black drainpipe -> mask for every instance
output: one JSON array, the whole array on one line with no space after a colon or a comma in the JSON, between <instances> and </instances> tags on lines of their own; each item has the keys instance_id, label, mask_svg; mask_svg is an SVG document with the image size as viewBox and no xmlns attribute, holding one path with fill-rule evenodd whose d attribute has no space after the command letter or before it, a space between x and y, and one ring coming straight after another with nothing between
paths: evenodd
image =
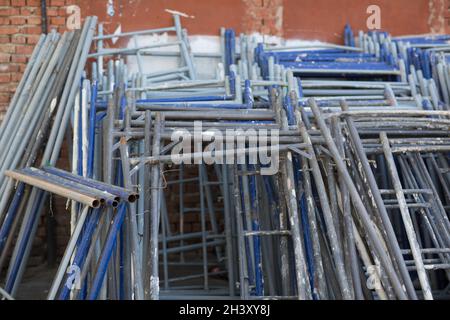
<instances>
[{"instance_id":1,"label":"black drainpipe","mask_svg":"<svg viewBox=\"0 0 450 320\"><path fill-rule=\"evenodd\" d=\"M47 11L47 7L46 0L41 0L41 7L42 31L43 34L48 34L48 22Z\"/></svg>"}]
</instances>

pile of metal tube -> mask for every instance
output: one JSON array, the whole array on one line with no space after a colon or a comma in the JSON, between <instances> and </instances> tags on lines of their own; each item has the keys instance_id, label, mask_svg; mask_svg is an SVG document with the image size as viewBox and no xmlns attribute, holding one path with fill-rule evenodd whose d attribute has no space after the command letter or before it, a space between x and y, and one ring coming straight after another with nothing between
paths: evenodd
<instances>
[{"instance_id":1,"label":"pile of metal tube","mask_svg":"<svg viewBox=\"0 0 450 320\"><path fill-rule=\"evenodd\" d=\"M24 182L27 184L38 187L44 190L64 197L81 204L86 205L92 208L97 208L102 205L111 206L115 208L119 206L122 201L129 202L134 202L138 199L138 195L132 191L99 182L92 179L85 178L53 167L44 167L43 170L32 168L27 168L20 170L6 172L6 176L18 181Z\"/></svg>"},{"instance_id":2,"label":"pile of metal tube","mask_svg":"<svg viewBox=\"0 0 450 320\"><path fill-rule=\"evenodd\" d=\"M192 299L388 300L447 299L450 294L450 176L449 165L450 139L450 79L446 56L446 38L424 36L396 38L382 32L355 35L348 25L344 31L345 44L313 43L294 46L266 45L250 35L237 36L232 29L221 29L221 54L194 53L179 16L174 15L174 27L107 35L100 23L94 35L95 18L88 18L82 31L60 37L52 33L40 42L1 128L0 138L9 160L2 163L0 209L0 271L9 263L3 288L9 298L15 297L48 191L70 199L71 237L47 298L66 300L125 300ZM218 71L215 79L200 78L195 66L204 58L217 58ZM147 68L144 59L157 56L173 59L179 67L156 72ZM70 149L71 174L54 168L65 135ZM139 36L166 34L173 35L167 43L139 45ZM106 49L112 38L131 39L133 47ZM17 130L23 130L26 138L11 140ZM129 58L138 62L136 70L129 67Z\"/></svg>"},{"instance_id":3,"label":"pile of metal tube","mask_svg":"<svg viewBox=\"0 0 450 320\"><path fill-rule=\"evenodd\" d=\"M0 128L2 154L0 178L1 189L0 212L0 271L8 266L6 276L4 289L12 296L14 296L25 270L44 204L49 195L38 188L27 186L23 183L16 184L14 179L9 178L4 174L8 171L31 166L56 165L68 129L73 106L79 87L79 81L83 75L88 55L96 28L97 17L87 18L82 30L67 32L61 35L54 32L42 37L36 47Z\"/></svg>"}]
</instances>

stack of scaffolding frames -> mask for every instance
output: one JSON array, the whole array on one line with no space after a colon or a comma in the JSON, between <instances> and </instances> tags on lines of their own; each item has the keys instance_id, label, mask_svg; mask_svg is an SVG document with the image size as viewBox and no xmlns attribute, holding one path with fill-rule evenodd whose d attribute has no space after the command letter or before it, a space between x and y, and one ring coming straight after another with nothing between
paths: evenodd
<instances>
[{"instance_id":1,"label":"stack of scaffolding frames","mask_svg":"<svg viewBox=\"0 0 450 320\"><path fill-rule=\"evenodd\" d=\"M46 194L35 188L27 188L22 182L15 187L13 179L6 179L4 174L6 170L33 165L38 161L44 164L55 164L59 157L62 144L68 126L70 114L94 34L97 21L97 17L87 17L82 30L65 33L62 37L54 32L41 39L33 55L29 66L10 108L3 124L1 133L2 143L9 142L8 148L4 155L8 159L12 157L11 161L3 160L2 165L2 190L1 213L2 225L1 234L2 242L1 267L5 266L9 249L13 244L18 226L20 228L7 273L5 290L14 297L25 269L38 224Z\"/></svg>"},{"instance_id":2,"label":"stack of scaffolding frames","mask_svg":"<svg viewBox=\"0 0 450 320\"><path fill-rule=\"evenodd\" d=\"M317 44L307 47L268 47L245 34L236 39L233 29L222 30L222 59L226 76L211 80L198 79L186 34L181 27L179 16L175 15L175 27L110 35L103 34L102 25L94 36L96 18L88 18L82 31L59 38L55 33L40 41L19 90L31 96L18 94L1 129L2 144L18 130L29 133L21 148L13 143L5 147L28 156L6 154L2 168L10 177L21 178L42 188L42 179L50 192L79 185L80 181L103 181L103 186L116 186L136 196L136 201L103 198L90 187L78 189L107 205L91 209L79 198L72 197L71 216L72 236L47 298L64 300L229 299L369 300L438 299L449 297L450 242L448 153L450 149L448 102L433 89L432 81L425 84L407 59L387 40L387 35L362 35L363 42L354 41L350 27L345 28L346 45ZM19 236L6 278L5 293L15 296L47 193L3 177L4 196L0 199L0 267L4 264L15 233ZM171 137L179 131L193 135L200 120L204 131L201 138L220 138L229 130L235 131L230 149L214 153L235 157L233 163L209 165L202 161L213 155L200 148L184 154L187 163L177 164L171 153L180 143ZM168 44L180 47L177 53L155 50L156 46L104 50L104 40L175 31L177 40ZM63 183L51 177L58 155L70 118L72 122L71 157L72 172L64 174L77 180ZM264 142L256 130L277 130L278 139L258 147L273 154L279 170L273 175L263 175L268 165L246 161L254 150L254 143ZM180 68L158 75L143 67L146 54L179 58ZM45 135L52 128L39 169L33 169ZM122 57L137 56L139 69L133 74ZM69 286L66 281L78 267L81 286ZM95 58L90 75L83 74L87 57ZM197 228L186 229L190 218L198 222ZM89 53L92 41L97 43L96 52ZM18 120L22 110L28 122ZM64 70L70 71L66 79L60 74ZM113 57L106 65L102 57ZM75 56L72 65L65 61Z\"/></svg>"}]
</instances>

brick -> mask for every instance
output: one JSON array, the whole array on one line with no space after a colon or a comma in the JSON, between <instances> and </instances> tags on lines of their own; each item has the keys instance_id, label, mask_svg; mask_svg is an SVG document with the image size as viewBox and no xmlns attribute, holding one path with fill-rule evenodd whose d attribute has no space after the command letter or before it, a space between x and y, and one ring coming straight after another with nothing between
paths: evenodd
<instances>
[{"instance_id":1,"label":"brick","mask_svg":"<svg viewBox=\"0 0 450 320\"><path fill-rule=\"evenodd\" d=\"M0 26L0 35L9 35L14 34L19 32L19 28L14 26Z\"/></svg>"},{"instance_id":2,"label":"brick","mask_svg":"<svg viewBox=\"0 0 450 320\"><path fill-rule=\"evenodd\" d=\"M65 0L50 0L50 6L64 6L65 4Z\"/></svg>"},{"instance_id":3,"label":"brick","mask_svg":"<svg viewBox=\"0 0 450 320\"><path fill-rule=\"evenodd\" d=\"M9 35L2 35L4 36L0 36L0 44L10 43L11 41L11 39Z\"/></svg>"},{"instance_id":4,"label":"brick","mask_svg":"<svg viewBox=\"0 0 450 320\"><path fill-rule=\"evenodd\" d=\"M0 83L9 83L11 79L11 75L8 73L4 74L0 74Z\"/></svg>"},{"instance_id":5,"label":"brick","mask_svg":"<svg viewBox=\"0 0 450 320\"><path fill-rule=\"evenodd\" d=\"M40 39L40 35L28 35L26 38L27 44L29 44L33 45L37 43L38 43L39 39Z\"/></svg>"},{"instance_id":6,"label":"brick","mask_svg":"<svg viewBox=\"0 0 450 320\"><path fill-rule=\"evenodd\" d=\"M25 36L21 35L14 35L12 36L11 37L11 42L17 44L25 44L27 42L27 38Z\"/></svg>"},{"instance_id":7,"label":"brick","mask_svg":"<svg viewBox=\"0 0 450 320\"><path fill-rule=\"evenodd\" d=\"M66 24L66 19L61 17L52 17L50 20L50 24L53 25L57 26L61 26Z\"/></svg>"},{"instance_id":8,"label":"brick","mask_svg":"<svg viewBox=\"0 0 450 320\"><path fill-rule=\"evenodd\" d=\"M0 8L0 16L5 16L7 17L15 15L19 15L20 11L18 8L14 8L11 7L7 8Z\"/></svg>"},{"instance_id":9,"label":"brick","mask_svg":"<svg viewBox=\"0 0 450 320\"><path fill-rule=\"evenodd\" d=\"M27 18L27 23L30 25L40 25L42 21L41 18L42 17L31 17Z\"/></svg>"},{"instance_id":10,"label":"brick","mask_svg":"<svg viewBox=\"0 0 450 320\"><path fill-rule=\"evenodd\" d=\"M17 83L7 82L8 83L0 84L0 91L6 93L13 93L15 92L17 87Z\"/></svg>"},{"instance_id":11,"label":"brick","mask_svg":"<svg viewBox=\"0 0 450 320\"><path fill-rule=\"evenodd\" d=\"M20 73L12 73L11 76L11 81L16 82L20 82L20 81L22 78L22 74Z\"/></svg>"},{"instance_id":12,"label":"brick","mask_svg":"<svg viewBox=\"0 0 450 320\"><path fill-rule=\"evenodd\" d=\"M47 16L49 17L53 17L58 16L58 9L56 8L48 8L47 11Z\"/></svg>"},{"instance_id":13,"label":"brick","mask_svg":"<svg viewBox=\"0 0 450 320\"><path fill-rule=\"evenodd\" d=\"M11 17L10 19L10 23L13 25L24 25L26 23L26 19L23 17Z\"/></svg>"},{"instance_id":14,"label":"brick","mask_svg":"<svg viewBox=\"0 0 450 320\"><path fill-rule=\"evenodd\" d=\"M11 60L11 56L10 54L0 53L0 63L9 63Z\"/></svg>"},{"instance_id":15,"label":"brick","mask_svg":"<svg viewBox=\"0 0 450 320\"><path fill-rule=\"evenodd\" d=\"M0 64L0 73L11 73L20 72L20 66L15 64Z\"/></svg>"},{"instance_id":16,"label":"brick","mask_svg":"<svg viewBox=\"0 0 450 320\"><path fill-rule=\"evenodd\" d=\"M14 6L25 6L26 4L26 0L11 0L11 5Z\"/></svg>"},{"instance_id":17,"label":"brick","mask_svg":"<svg viewBox=\"0 0 450 320\"><path fill-rule=\"evenodd\" d=\"M15 53L15 45L6 44L1 46L0 47L0 52L5 53Z\"/></svg>"},{"instance_id":18,"label":"brick","mask_svg":"<svg viewBox=\"0 0 450 320\"><path fill-rule=\"evenodd\" d=\"M10 23L10 19L7 17L0 17L0 25L9 25Z\"/></svg>"},{"instance_id":19,"label":"brick","mask_svg":"<svg viewBox=\"0 0 450 320\"><path fill-rule=\"evenodd\" d=\"M11 1L9 0L0 0L0 6L9 6L11 5Z\"/></svg>"},{"instance_id":20,"label":"brick","mask_svg":"<svg viewBox=\"0 0 450 320\"><path fill-rule=\"evenodd\" d=\"M41 34L42 32L42 28L38 26L28 26L24 28L23 28L22 32L26 34L30 34L32 35L37 34Z\"/></svg>"},{"instance_id":21,"label":"brick","mask_svg":"<svg viewBox=\"0 0 450 320\"><path fill-rule=\"evenodd\" d=\"M14 63L25 63L27 62L27 58L26 56L14 55L13 55L11 59L11 62Z\"/></svg>"},{"instance_id":22,"label":"brick","mask_svg":"<svg viewBox=\"0 0 450 320\"><path fill-rule=\"evenodd\" d=\"M2 104L6 104L10 102L11 96L10 94L2 93L0 93L0 103Z\"/></svg>"},{"instance_id":23,"label":"brick","mask_svg":"<svg viewBox=\"0 0 450 320\"><path fill-rule=\"evenodd\" d=\"M25 45L17 45L16 48L15 52L18 54L31 55L34 49L34 47L33 46Z\"/></svg>"},{"instance_id":24,"label":"brick","mask_svg":"<svg viewBox=\"0 0 450 320\"><path fill-rule=\"evenodd\" d=\"M26 67L26 63L21 64L17 65L19 66L19 72L22 73L25 71ZM26 59L27 61L27 58Z\"/></svg>"},{"instance_id":25,"label":"brick","mask_svg":"<svg viewBox=\"0 0 450 320\"><path fill-rule=\"evenodd\" d=\"M26 3L27 1L27 6L40 6L40 0L27 0Z\"/></svg>"},{"instance_id":26,"label":"brick","mask_svg":"<svg viewBox=\"0 0 450 320\"><path fill-rule=\"evenodd\" d=\"M58 12L58 16L65 17L67 14L67 8L63 7L62 9L61 6L58 10L59 14Z\"/></svg>"},{"instance_id":27,"label":"brick","mask_svg":"<svg viewBox=\"0 0 450 320\"><path fill-rule=\"evenodd\" d=\"M23 16L27 16L38 15L39 11L38 12L38 8L34 8L26 7L20 9L20 14Z\"/></svg>"}]
</instances>

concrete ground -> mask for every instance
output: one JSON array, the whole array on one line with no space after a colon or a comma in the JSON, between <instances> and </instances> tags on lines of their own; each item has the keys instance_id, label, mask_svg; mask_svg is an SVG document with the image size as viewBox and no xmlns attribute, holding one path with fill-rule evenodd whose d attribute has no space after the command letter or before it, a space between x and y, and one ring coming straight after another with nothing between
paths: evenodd
<instances>
[{"instance_id":1,"label":"concrete ground","mask_svg":"<svg viewBox=\"0 0 450 320\"><path fill-rule=\"evenodd\" d=\"M160 284L162 299L179 299L199 297L209 294L216 296L215 291L219 295L223 294L223 290L217 290L218 287L227 288L227 281L222 272L216 275L211 275L208 280L208 286L210 286L210 292L203 291L203 277L199 276L203 271L202 267L198 265L192 266L185 266L171 265L168 270L170 278L188 277L183 281L170 282L169 290L164 290L166 289L163 282ZM49 269L45 264L39 267L27 268L23 278L22 284L20 285L15 298L18 300L45 300L47 296L53 280L56 274L57 268ZM160 279L164 282L164 270L160 269ZM220 271L218 270L212 270L210 265L210 272ZM190 278L194 275L198 275L198 277ZM199 287L195 290L193 287ZM191 288L186 290L183 288Z\"/></svg>"},{"instance_id":2,"label":"concrete ground","mask_svg":"<svg viewBox=\"0 0 450 320\"><path fill-rule=\"evenodd\" d=\"M40 267L30 268L26 271L21 285L19 287L16 297L17 300L45 300L49 291L51 285L57 269L50 269L45 265Z\"/></svg>"}]
</instances>

